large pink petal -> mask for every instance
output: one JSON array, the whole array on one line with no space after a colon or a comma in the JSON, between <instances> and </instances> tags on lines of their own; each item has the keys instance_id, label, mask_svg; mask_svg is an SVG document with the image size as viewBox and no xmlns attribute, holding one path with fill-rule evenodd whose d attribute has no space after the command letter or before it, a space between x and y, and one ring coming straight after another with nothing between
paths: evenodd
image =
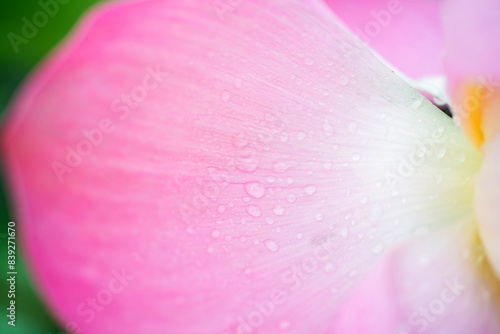
<instances>
[{"instance_id":1,"label":"large pink petal","mask_svg":"<svg viewBox=\"0 0 500 334\"><path fill-rule=\"evenodd\" d=\"M282 329L294 333L325 333L347 293L380 256L397 243L456 221L472 213L471 175L478 169L478 157L453 122L379 63L368 50L355 48L354 40L322 6L314 1L247 1L214 9L212 1L141 1L109 6L93 14L64 47L34 75L15 103L2 141L17 199L25 247L41 290L60 319L91 333L273 333Z\"/></svg>"},{"instance_id":2,"label":"large pink petal","mask_svg":"<svg viewBox=\"0 0 500 334\"><path fill-rule=\"evenodd\" d=\"M353 1L331 0L324 0L334 11L350 28L394 66L410 77L417 79L428 76L435 76L443 74L442 60L444 48L444 39L440 19L439 2L424 0L413 1L403 0L357 0Z\"/></svg>"},{"instance_id":3,"label":"large pink petal","mask_svg":"<svg viewBox=\"0 0 500 334\"><path fill-rule=\"evenodd\" d=\"M450 80L450 88L454 89L465 83L479 83L500 84L500 68L498 60L500 56L500 43L498 43L498 37L500 33L500 3L495 0L481 0L472 2L465 0L445 0L442 6L442 18L446 44L445 57L446 73Z\"/></svg>"},{"instance_id":4,"label":"large pink petal","mask_svg":"<svg viewBox=\"0 0 500 334\"><path fill-rule=\"evenodd\" d=\"M482 248L478 242L477 226L475 220L466 219L459 224L445 228L438 232L397 247L383 259L374 271L367 275L351 296L335 323L336 333L365 333L369 334L402 333L412 334L417 333L467 334L472 333L491 334L500 333L500 284L490 268Z\"/></svg>"}]
</instances>

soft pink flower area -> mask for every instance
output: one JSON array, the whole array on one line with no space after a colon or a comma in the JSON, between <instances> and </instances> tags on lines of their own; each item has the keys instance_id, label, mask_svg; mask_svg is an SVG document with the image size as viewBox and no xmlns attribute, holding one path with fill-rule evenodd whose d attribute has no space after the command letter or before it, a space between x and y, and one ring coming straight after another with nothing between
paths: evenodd
<instances>
[{"instance_id":1,"label":"soft pink flower area","mask_svg":"<svg viewBox=\"0 0 500 334\"><path fill-rule=\"evenodd\" d=\"M475 265L480 255L466 251L474 235L473 178L480 166L480 157L455 123L389 70L365 46L360 48L355 39L321 1L234 1L230 7L214 7L212 1L149 1L114 2L91 13L70 39L35 72L15 100L1 139L22 228L23 247L41 293L62 324L85 333L180 333L184 334L311 333L388 333L397 330L413 333L419 330L411 314L440 296L448 281L460 280L467 288L428 324L429 333L499 333L497 291L486 287L483 264ZM438 70L430 65L427 74Z\"/></svg>"}]
</instances>

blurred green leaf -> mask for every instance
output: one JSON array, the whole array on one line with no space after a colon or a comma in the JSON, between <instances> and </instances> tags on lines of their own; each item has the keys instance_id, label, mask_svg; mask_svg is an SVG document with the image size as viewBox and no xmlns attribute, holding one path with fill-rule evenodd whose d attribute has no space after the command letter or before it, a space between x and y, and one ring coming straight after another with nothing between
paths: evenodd
<instances>
[{"instance_id":1,"label":"blurred green leaf","mask_svg":"<svg viewBox=\"0 0 500 334\"><path fill-rule=\"evenodd\" d=\"M19 0L15 1L3 1L0 5L0 116L2 120L5 115L7 106L16 90L36 65L40 63L61 40L68 35L78 20L91 6L100 1L94 0ZM14 220L18 225L23 223L17 220L10 204L3 170L0 170L3 178L0 182L0 255L2 259L2 278L0 284L2 319L0 323L0 333L36 334L41 333L50 334L62 333L47 309L40 299L34 288L33 282L22 256L22 249L17 248L16 311L16 327L7 324L6 310L9 302L7 297L8 283L6 279L7 266L7 223ZM28 23L38 23L31 35L23 34L23 27ZM17 237L17 247L21 241ZM17 45L16 42L23 41Z\"/></svg>"}]
</instances>

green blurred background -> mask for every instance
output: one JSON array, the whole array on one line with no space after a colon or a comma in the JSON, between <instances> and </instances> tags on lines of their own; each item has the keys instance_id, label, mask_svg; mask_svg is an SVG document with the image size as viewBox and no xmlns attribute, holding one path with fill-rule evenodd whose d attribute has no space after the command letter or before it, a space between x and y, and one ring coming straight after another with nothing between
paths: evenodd
<instances>
[{"instance_id":1,"label":"green blurred background","mask_svg":"<svg viewBox=\"0 0 500 334\"><path fill-rule=\"evenodd\" d=\"M46 57L50 54L51 50L67 36L84 13L96 3L101 2L96 0L60 0L55 8L53 0L25 0L7 1L3 0L0 5L0 115L3 120L7 111L8 106L16 91L32 70ZM0 334L14 333L31 334L46 333L58 334L63 332L58 326L46 307L40 299L34 287L33 281L28 272L23 257L22 249L17 248L16 315L16 327L8 325L9 320L6 316L9 300L7 296L8 291L7 272L7 223L14 220L17 226L23 223L17 220L10 198L2 161L0 165L2 178L0 180L0 238L1 276L0 289L1 311ZM38 31L17 46L17 53L11 41L15 33L24 39L22 29L25 24L24 18L33 23L34 15L40 26L36 27ZM47 16L47 22L43 24L43 16L35 13L44 11L43 6L51 3L53 12L53 17ZM19 238L16 239L19 247Z\"/></svg>"}]
</instances>

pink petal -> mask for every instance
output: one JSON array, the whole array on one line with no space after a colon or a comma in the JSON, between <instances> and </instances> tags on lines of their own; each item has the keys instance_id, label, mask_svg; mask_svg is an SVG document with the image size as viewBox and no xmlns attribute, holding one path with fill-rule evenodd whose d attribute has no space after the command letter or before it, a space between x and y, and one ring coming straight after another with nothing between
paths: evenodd
<instances>
[{"instance_id":1,"label":"pink petal","mask_svg":"<svg viewBox=\"0 0 500 334\"><path fill-rule=\"evenodd\" d=\"M486 83L490 85L500 85L500 66L497 65L500 58L500 45L497 40L500 33L500 2L493 0L481 0L472 2L467 0L443 0L442 14L443 28L446 41L445 59L446 73L450 80L450 88L452 92L464 83Z\"/></svg>"},{"instance_id":2,"label":"pink petal","mask_svg":"<svg viewBox=\"0 0 500 334\"><path fill-rule=\"evenodd\" d=\"M490 269L483 250L479 246L475 220L467 219L458 224L447 227L438 232L420 238L392 250L370 274L365 277L348 300L335 322L335 333L368 333L372 334L401 333L442 333L465 334L473 333L490 334L500 333L499 306L500 291L497 279Z\"/></svg>"},{"instance_id":3,"label":"pink petal","mask_svg":"<svg viewBox=\"0 0 500 334\"><path fill-rule=\"evenodd\" d=\"M111 5L94 13L63 48L36 73L17 99L2 140L16 196L25 249L44 296L61 320L88 333L273 333L285 329L292 333L323 333L353 286L384 252L394 244L472 214L471 176L478 169L479 157L452 121L378 62L368 50L354 47L353 38L316 1L250 1L237 4L222 12L207 1L142 1ZM71 162L72 150L79 150L83 158ZM126 95L135 96L136 101L119 102Z\"/></svg>"},{"instance_id":4,"label":"pink petal","mask_svg":"<svg viewBox=\"0 0 500 334\"><path fill-rule=\"evenodd\" d=\"M324 0L344 22L359 36L394 66L407 75L416 80L427 76L437 76L443 74L442 59L444 47L444 41L439 12L439 2L420 0L416 1L384 0L359 0L353 1L331 0Z\"/></svg>"}]
</instances>

